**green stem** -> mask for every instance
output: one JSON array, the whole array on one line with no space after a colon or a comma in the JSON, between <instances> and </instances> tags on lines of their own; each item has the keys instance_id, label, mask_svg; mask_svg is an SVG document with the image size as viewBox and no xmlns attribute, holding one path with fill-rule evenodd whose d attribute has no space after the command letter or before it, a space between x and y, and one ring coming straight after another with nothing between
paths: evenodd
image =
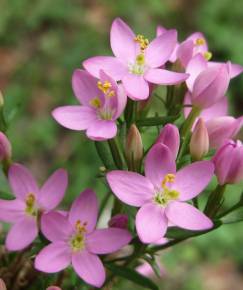
<instances>
[{"instance_id":1,"label":"green stem","mask_svg":"<svg viewBox=\"0 0 243 290\"><path fill-rule=\"evenodd\" d=\"M218 185L214 191L213 191L209 197L204 211L207 216L211 218L213 218L217 213L222 203L223 197L226 187L226 185Z\"/></svg>"},{"instance_id":2,"label":"green stem","mask_svg":"<svg viewBox=\"0 0 243 290\"><path fill-rule=\"evenodd\" d=\"M227 215L233 211L243 206L242 202L238 202L238 203L231 207L227 210L218 215L217 214L217 218L219 218L219 219Z\"/></svg>"},{"instance_id":3,"label":"green stem","mask_svg":"<svg viewBox=\"0 0 243 290\"><path fill-rule=\"evenodd\" d=\"M128 130L133 121L134 115L134 104L135 102L130 99L128 99L127 104L124 115L127 126L127 128Z\"/></svg>"},{"instance_id":4,"label":"green stem","mask_svg":"<svg viewBox=\"0 0 243 290\"><path fill-rule=\"evenodd\" d=\"M111 192L108 191L105 195L101 202L99 209L99 216L98 214L99 218L102 214L106 206L108 201L112 195Z\"/></svg>"},{"instance_id":5,"label":"green stem","mask_svg":"<svg viewBox=\"0 0 243 290\"><path fill-rule=\"evenodd\" d=\"M197 107L192 107L192 109L190 113L185 121L181 130L181 134L182 138L184 138L190 133L192 126L195 121L195 120L199 115L201 111L202 110Z\"/></svg>"},{"instance_id":6,"label":"green stem","mask_svg":"<svg viewBox=\"0 0 243 290\"><path fill-rule=\"evenodd\" d=\"M116 138L112 138L114 139L109 139L108 142L113 159L115 164L118 169L123 169L123 159L119 148L118 143Z\"/></svg>"}]
</instances>

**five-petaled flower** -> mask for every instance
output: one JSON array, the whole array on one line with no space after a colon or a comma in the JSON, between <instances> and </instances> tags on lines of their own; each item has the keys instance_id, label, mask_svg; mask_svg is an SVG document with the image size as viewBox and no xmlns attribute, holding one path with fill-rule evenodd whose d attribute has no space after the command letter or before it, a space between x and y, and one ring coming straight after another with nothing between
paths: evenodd
<instances>
[{"instance_id":1,"label":"five-petaled flower","mask_svg":"<svg viewBox=\"0 0 243 290\"><path fill-rule=\"evenodd\" d=\"M116 196L125 203L140 208L136 216L136 227L138 235L142 242L147 243L153 243L159 240L165 235L169 222L176 226L191 230L202 230L211 228L213 224L210 219L193 206L185 202L197 196L209 183L214 173L214 164L210 161L203 161L195 162L181 169L176 174L176 165L172 153L166 145L162 144L156 144L150 150L145 161L145 177L139 174L134 172L115 170L108 173L107 178L109 185Z\"/></svg>"},{"instance_id":2,"label":"five-petaled flower","mask_svg":"<svg viewBox=\"0 0 243 290\"><path fill-rule=\"evenodd\" d=\"M180 83L186 80L189 75L184 73L173 72L162 68L169 59L175 47L177 39L177 34L176 30L170 30L157 37L149 43L148 39L141 35L136 36L129 26L119 18L113 20L110 36L111 47L115 57L107 56L101 56L93 57L84 61L83 65L86 70L96 77L98 77L100 69L102 69L106 72L114 77L117 81L121 80L129 97L134 100L141 100L149 98L149 83L165 85L172 85Z\"/></svg>"},{"instance_id":3,"label":"five-petaled flower","mask_svg":"<svg viewBox=\"0 0 243 290\"><path fill-rule=\"evenodd\" d=\"M65 127L74 130L86 130L86 134L88 138L99 141L103 140L110 139L116 136L117 130L116 119L122 114L125 107L127 98L123 88L121 85L117 85L113 79L103 71L99 71L99 80L90 75L89 73L83 70L75 70L72 80L72 84L74 92L81 105L76 105L59 107L54 110L52 114L56 121Z\"/></svg>"},{"instance_id":4,"label":"five-petaled flower","mask_svg":"<svg viewBox=\"0 0 243 290\"><path fill-rule=\"evenodd\" d=\"M9 174L9 182L14 195L17 198L13 200L0 200L0 221L9 222L14 224L7 235L6 242L6 248L11 251L15 251L24 249L34 241L38 234L38 223L40 218L47 212L55 208L62 200L66 190L68 181L67 172L63 169L59 169L53 173L39 190L37 183L28 169L21 165L15 163L10 167Z\"/></svg>"},{"instance_id":5,"label":"five-petaled flower","mask_svg":"<svg viewBox=\"0 0 243 290\"><path fill-rule=\"evenodd\" d=\"M105 270L103 265L97 254L106 254L114 252L118 250L129 243L131 239L131 235L127 230L118 228L95 229L98 212L98 203L95 193L91 190L87 189L75 200L71 207L70 212L66 215L56 212L52 212L45 215L41 221L41 226L42 232L51 243L40 251L35 260L35 268L41 271L49 273L54 273L62 270L71 264L78 275L86 282L96 287L101 287L105 280Z\"/></svg>"}]
</instances>

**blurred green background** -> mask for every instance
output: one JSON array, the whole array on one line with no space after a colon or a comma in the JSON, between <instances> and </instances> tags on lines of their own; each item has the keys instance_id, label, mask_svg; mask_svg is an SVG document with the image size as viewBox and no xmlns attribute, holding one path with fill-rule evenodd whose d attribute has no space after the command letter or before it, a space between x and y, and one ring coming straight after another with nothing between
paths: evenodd
<instances>
[{"instance_id":1,"label":"blurred green background","mask_svg":"<svg viewBox=\"0 0 243 290\"><path fill-rule=\"evenodd\" d=\"M119 15L138 33L142 33L151 38L155 35L156 24L161 24L168 28L177 28L180 40L195 31L202 31L208 39L210 50L215 60L229 60L233 62L243 64L243 0L219 0L133 0L105 0L101 1L87 0L80 1L76 0L0 0L0 89L3 93L8 114L11 123L8 134L13 146L14 160L23 163L33 170L34 174L42 181L56 168L63 166L69 170L70 183L66 199L66 204L84 188L91 186L101 195L104 191L104 187L100 180L95 178L101 164L96 154L93 143L86 139L84 135L77 132L67 130L58 125L51 117L52 109L60 105L76 103L71 87L71 76L74 69L80 67L83 60L94 55L111 54L109 43L109 31L112 20ZM221 228L216 232L179 246L163 254L162 259L167 273L160 282L161 289L173 289L188 290L192 289L205 290L212 289L217 290L242 289L243 281L243 260L242 243L243 233L241 223ZM231 112L236 116L241 115L243 110L243 77L241 76L231 82L229 93ZM228 191L229 203L235 198L240 189L231 187ZM133 285L125 285L121 289L135 289Z\"/></svg>"}]
</instances>

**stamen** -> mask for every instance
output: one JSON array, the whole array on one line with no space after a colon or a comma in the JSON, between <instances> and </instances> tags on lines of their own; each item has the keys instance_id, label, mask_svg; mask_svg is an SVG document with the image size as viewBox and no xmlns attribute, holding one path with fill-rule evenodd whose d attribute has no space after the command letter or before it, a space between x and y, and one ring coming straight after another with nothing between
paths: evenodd
<instances>
[{"instance_id":1,"label":"stamen","mask_svg":"<svg viewBox=\"0 0 243 290\"><path fill-rule=\"evenodd\" d=\"M82 221L78 220L75 225L75 228L77 232L82 233L86 232L87 230L86 231L87 222L82 223L80 222Z\"/></svg>"},{"instance_id":2,"label":"stamen","mask_svg":"<svg viewBox=\"0 0 243 290\"><path fill-rule=\"evenodd\" d=\"M108 81L104 81L104 83L103 83L100 81L98 81L97 86L104 94L107 94L110 89L112 86L112 84Z\"/></svg>"},{"instance_id":3,"label":"stamen","mask_svg":"<svg viewBox=\"0 0 243 290\"><path fill-rule=\"evenodd\" d=\"M165 176L162 182L162 187L163 189L167 188L167 183L173 183L175 180L175 175L173 174L169 174L165 175Z\"/></svg>"},{"instance_id":4,"label":"stamen","mask_svg":"<svg viewBox=\"0 0 243 290\"><path fill-rule=\"evenodd\" d=\"M139 43L141 52L145 52L143 51L148 47L149 43L149 40L142 35L140 34L138 34L134 39L134 41Z\"/></svg>"},{"instance_id":5,"label":"stamen","mask_svg":"<svg viewBox=\"0 0 243 290\"><path fill-rule=\"evenodd\" d=\"M145 58L144 54L140 54L138 55L137 55L136 59L136 63L139 65L144 65L145 63Z\"/></svg>"},{"instance_id":6,"label":"stamen","mask_svg":"<svg viewBox=\"0 0 243 290\"><path fill-rule=\"evenodd\" d=\"M34 194L33 193L29 193L26 198L25 202L26 206L25 211L27 214L35 216L36 214L37 216L37 209L35 207L35 203L36 199Z\"/></svg>"},{"instance_id":7,"label":"stamen","mask_svg":"<svg viewBox=\"0 0 243 290\"><path fill-rule=\"evenodd\" d=\"M204 45L205 43L205 39L203 38L197 38L195 42L195 45L200 46Z\"/></svg>"},{"instance_id":8,"label":"stamen","mask_svg":"<svg viewBox=\"0 0 243 290\"><path fill-rule=\"evenodd\" d=\"M96 98L91 99L89 103L90 103L90 105L97 109L101 107L101 101L98 97L94 97Z\"/></svg>"},{"instance_id":9,"label":"stamen","mask_svg":"<svg viewBox=\"0 0 243 290\"><path fill-rule=\"evenodd\" d=\"M212 57L212 53L208 51L206 53L205 51L203 55L206 60L210 60Z\"/></svg>"}]
</instances>

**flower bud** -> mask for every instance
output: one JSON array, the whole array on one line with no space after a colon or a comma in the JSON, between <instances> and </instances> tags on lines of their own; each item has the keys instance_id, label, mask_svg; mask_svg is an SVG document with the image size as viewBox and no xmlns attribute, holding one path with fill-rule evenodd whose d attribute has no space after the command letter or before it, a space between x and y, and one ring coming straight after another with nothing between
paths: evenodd
<instances>
[{"instance_id":1,"label":"flower bud","mask_svg":"<svg viewBox=\"0 0 243 290\"><path fill-rule=\"evenodd\" d=\"M142 139L140 133L135 124L132 124L130 128L127 136L126 143L125 152L128 164L129 169L131 170L138 171L141 165L141 161L143 156L143 148Z\"/></svg>"},{"instance_id":2,"label":"flower bud","mask_svg":"<svg viewBox=\"0 0 243 290\"><path fill-rule=\"evenodd\" d=\"M62 290L60 287L56 286L50 286L45 290Z\"/></svg>"},{"instance_id":3,"label":"flower bud","mask_svg":"<svg viewBox=\"0 0 243 290\"><path fill-rule=\"evenodd\" d=\"M207 68L201 72L195 80L192 91L192 104L197 107L201 109L209 108L217 102L222 98L223 98L228 87L230 78L229 69L229 64L223 64L221 65Z\"/></svg>"},{"instance_id":4,"label":"flower bud","mask_svg":"<svg viewBox=\"0 0 243 290\"><path fill-rule=\"evenodd\" d=\"M4 281L0 278L0 290L7 290L6 286Z\"/></svg>"},{"instance_id":5,"label":"flower bud","mask_svg":"<svg viewBox=\"0 0 243 290\"><path fill-rule=\"evenodd\" d=\"M224 116L222 117L212 118L206 122L206 126L208 131L209 139L209 144L210 148L216 149L223 145L226 141L235 137L241 128L243 123L243 117L242 117L235 119L234 117L228 116Z\"/></svg>"},{"instance_id":6,"label":"flower bud","mask_svg":"<svg viewBox=\"0 0 243 290\"><path fill-rule=\"evenodd\" d=\"M118 214L114 216L113 216L108 223L109 227L119 228L123 229L127 229L128 223L128 216L125 214Z\"/></svg>"},{"instance_id":7,"label":"flower bud","mask_svg":"<svg viewBox=\"0 0 243 290\"><path fill-rule=\"evenodd\" d=\"M242 142L238 140L235 142L231 140L219 148L215 155L213 159L213 161L215 165L215 173L217 177L218 181L220 185L228 184L232 184L241 182L243 179L243 147Z\"/></svg>"},{"instance_id":8,"label":"flower bud","mask_svg":"<svg viewBox=\"0 0 243 290\"><path fill-rule=\"evenodd\" d=\"M178 152L180 144L180 137L178 128L175 125L171 124L166 124L161 131L159 136L156 141L156 143L161 143L167 146L171 151L174 157L174 159L176 159Z\"/></svg>"},{"instance_id":9,"label":"flower bud","mask_svg":"<svg viewBox=\"0 0 243 290\"><path fill-rule=\"evenodd\" d=\"M11 143L10 143L8 139L4 133L0 132L0 161L7 160L11 159L12 153Z\"/></svg>"},{"instance_id":10,"label":"flower bud","mask_svg":"<svg viewBox=\"0 0 243 290\"><path fill-rule=\"evenodd\" d=\"M200 160L202 159L204 155L206 155L209 149L209 138L207 129L205 125L205 123L202 118L199 118L199 119L196 124L191 137L190 144L190 153L192 157L193 160Z\"/></svg>"}]
</instances>

